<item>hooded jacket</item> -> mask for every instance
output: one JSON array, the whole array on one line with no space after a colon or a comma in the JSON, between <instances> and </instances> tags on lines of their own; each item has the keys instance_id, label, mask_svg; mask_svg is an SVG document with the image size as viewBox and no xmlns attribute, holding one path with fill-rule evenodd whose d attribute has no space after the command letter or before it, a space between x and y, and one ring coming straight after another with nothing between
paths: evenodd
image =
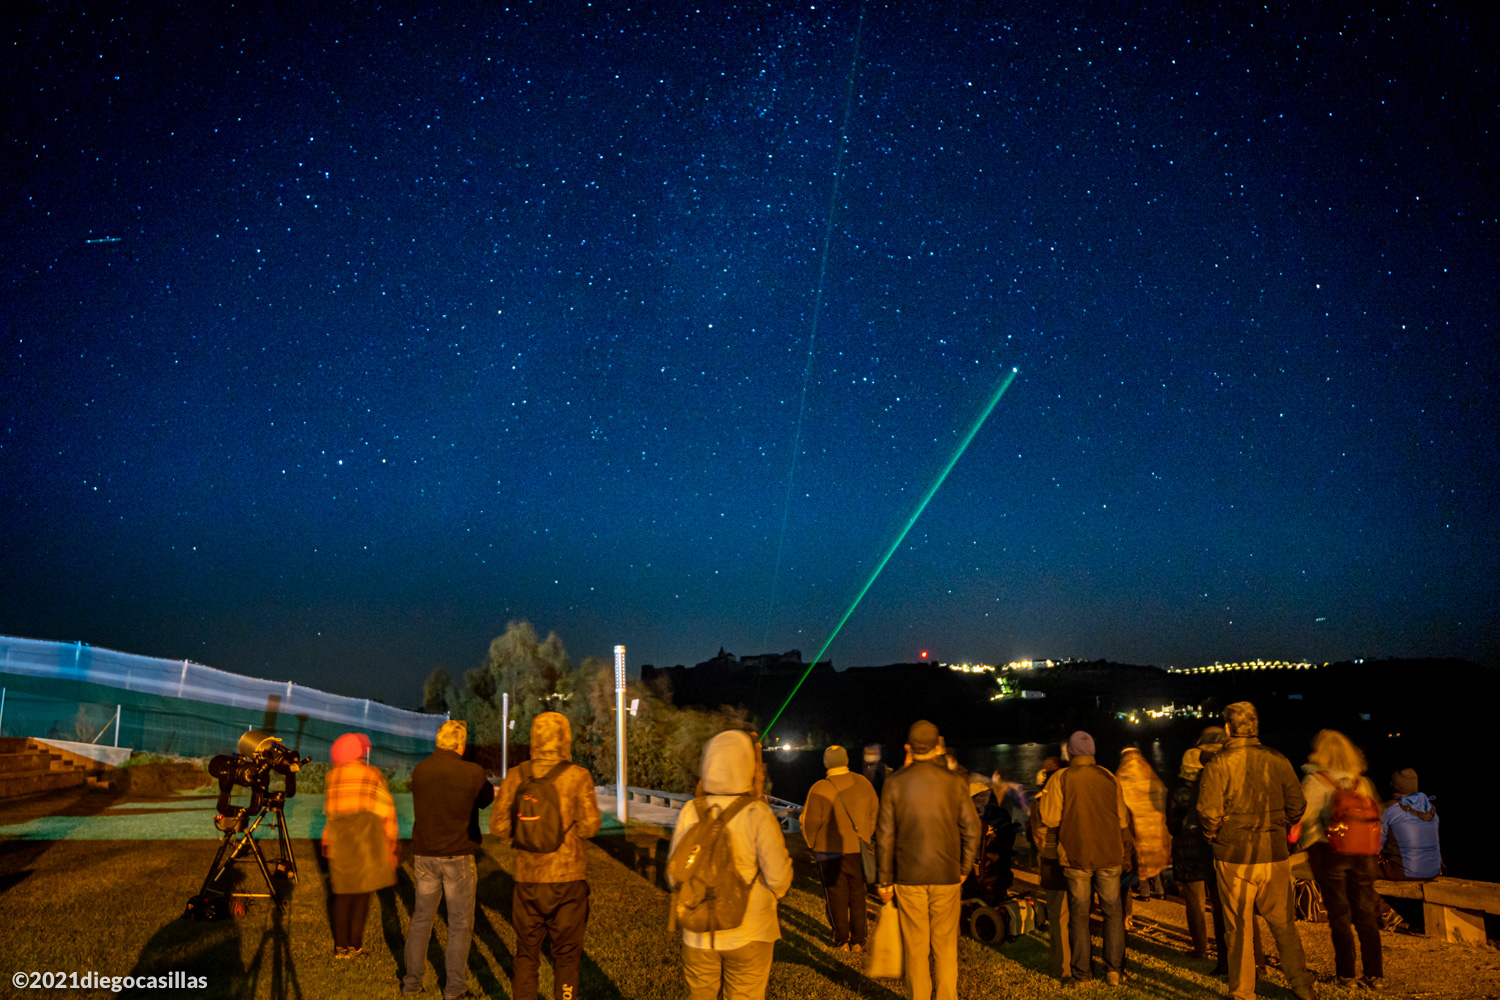
<instances>
[{"instance_id":1,"label":"hooded jacket","mask_svg":"<svg viewBox=\"0 0 1500 1000\"><path fill-rule=\"evenodd\" d=\"M1437 877L1442 869L1439 839L1439 819L1434 805L1425 793L1419 791L1400 798L1385 809L1381 819L1382 860L1388 868L1398 867L1406 879L1428 879Z\"/></svg>"},{"instance_id":2,"label":"hooded jacket","mask_svg":"<svg viewBox=\"0 0 1500 1000\"><path fill-rule=\"evenodd\" d=\"M1305 799L1292 765L1282 753L1261 744L1258 737L1232 736L1225 748L1205 761L1199 780L1198 812L1203 836L1213 845L1214 860L1228 864L1250 864L1286 861L1289 857L1287 833L1304 813Z\"/></svg>"},{"instance_id":3,"label":"hooded jacket","mask_svg":"<svg viewBox=\"0 0 1500 1000\"><path fill-rule=\"evenodd\" d=\"M1138 874L1141 879L1149 879L1159 874L1172 864L1171 839L1166 822L1167 788L1138 748L1125 748L1116 774L1126 806L1130 814Z\"/></svg>"},{"instance_id":4,"label":"hooded jacket","mask_svg":"<svg viewBox=\"0 0 1500 1000\"><path fill-rule=\"evenodd\" d=\"M516 883L557 883L583 880L585 876L584 839L594 836L600 830L601 818L591 774L581 766L571 764L571 730L567 717L555 712L543 712L534 719L531 728L531 756L529 762L510 769L500 787L490 821L490 833L507 837L511 834L512 808L524 769L538 775L547 774L561 762L568 762L553 781L558 797L562 824L566 831L562 843L556 851L545 854L516 850Z\"/></svg>"},{"instance_id":5,"label":"hooded jacket","mask_svg":"<svg viewBox=\"0 0 1500 1000\"><path fill-rule=\"evenodd\" d=\"M779 822L764 799L756 799L731 818L726 828L740 877L752 885L744 919L738 927L709 934L683 931L684 945L701 950L731 951L755 942L779 940L780 935L776 901L790 889L793 875L793 867ZM755 765L754 750L748 733L727 730L711 738L704 747L701 764L701 791L707 809L721 811L732 805L739 796L753 792ZM683 805L669 848L669 858L687 832L700 821L698 798Z\"/></svg>"}]
</instances>

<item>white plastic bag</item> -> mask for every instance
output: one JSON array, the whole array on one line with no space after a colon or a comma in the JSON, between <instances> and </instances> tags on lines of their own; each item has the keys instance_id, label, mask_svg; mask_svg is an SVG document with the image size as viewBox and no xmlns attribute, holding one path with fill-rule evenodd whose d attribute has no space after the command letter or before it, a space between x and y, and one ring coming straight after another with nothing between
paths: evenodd
<instances>
[{"instance_id":1,"label":"white plastic bag","mask_svg":"<svg viewBox=\"0 0 1500 1000\"><path fill-rule=\"evenodd\" d=\"M894 902L886 902L877 915L877 922L869 944L866 975L872 978L900 979L904 973L902 940L897 909Z\"/></svg>"}]
</instances>

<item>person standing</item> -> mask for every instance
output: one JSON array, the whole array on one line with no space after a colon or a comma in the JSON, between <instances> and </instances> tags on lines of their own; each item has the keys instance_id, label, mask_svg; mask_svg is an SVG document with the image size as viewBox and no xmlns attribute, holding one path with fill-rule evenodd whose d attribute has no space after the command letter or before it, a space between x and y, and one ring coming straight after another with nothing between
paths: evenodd
<instances>
[{"instance_id":1,"label":"person standing","mask_svg":"<svg viewBox=\"0 0 1500 1000\"><path fill-rule=\"evenodd\" d=\"M1122 750L1117 776L1126 806L1131 818L1131 831L1134 844L1138 878L1137 895L1143 899L1150 897L1162 899L1165 895L1160 876L1171 863L1171 838L1165 819L1167 793L1166 786L1147 761L1139 746L1130 745Z\"/></svg>"},{"instance_id":2,"label":"person standing","mask_svg":"<svg viewBox=\"0 0 1500 1000\"><path fill-rule=\"evenodd\" d=\"M872 785L877 795L881 793L884 782L890 770L883 759L883 749L880 743L870 743L865 746L863 752L863 775Z\"/></svg>"},{"instance_id":3,"label":"person standing","mask_svg":"<svg viewBox=\"0 0 1500 1000\"><path fill-rule=\"evenodd\" d=\"M1088 732L1076 731L1063 749L1068 764L1052 776L1036 803L1042 826L1056 830L1057 854L1066 882L1070 917L1069 938L1073 979L1076 984L1092 981L1092 946L1089 924L1093 896L1097 894L1103 913L1103 960L1109 985L1120 985L1123 981L1125 938L1120 879L1131 850L1128 842L1130 819L1117 778L1095 760L1095 742Z\"/></svg>"},{"instance_id":4,"label":"person standing","mask_svg":"<svg viewBox=\"0 0 1500 1000\"><path fill-rule=\"evenodd\" d=\"M382 773L367 763L372 741L363 733L344 733L333 742L330 752L331 767L325 778L323 849L328 861L333 895L332 917L336 959L356 959L366 957L362 945L371 893L394 884L399 860L399 831L395 803Z\"/></svg>"},{"instance_id":5,"label":"person standing","mask_svg":"<svg viewBox=\"0 0 1500 1000\"><path fill-rule=\"evenodd\" d=\"M1212 847L1203 836L1197 811L1202 763L1223 747L1228 737L1221 728L1213 727L1201 735L1190 760L1185 754L1179 773L1181 783L1169 795L1166 822L1172 838L1171 853L1174 878L1183 894L1189 933L1195 958L1208 957L1207 925L1205 919L1205 906L1211 910L1217 962L1211 974L1223 975L1228 973L1228 950L1223 909L1218 892Z\"/></svg>"},{"instance_id":6,"label":"person standing","mask_svg":"<svg viewBox=\"0 0 1500 1000\"><path fill-rule=\"evenodd\" d=\"M578 994L583 944L589 913L589 887L586 881L583 840L598 834L602 820L590 771L571 763L571 727L565 715L548 711L535 716L530 729L530 759L509 771L500 787L490 819L490 834L511 838L517 849L511 918L517 944L512 975L513 1000L535 1000L538 993L538 975L542 942L550 937L555 1000L574 1000ZM515 828L526 822L549 828L535 837ZM518 796L533 798L541 805L517 803Z\"/></svg>"},{"instance_id":7,"label":"person standing","mask_svg":"<svg viewBox=\"0 0 1500 1000\"><path fill-rule=\"evenodd\" d=\"M861 952L867 939L867 913L861 842L872 842L880 803L872 783L861 774L850 773L846 748L834 744L824 751L825 778L815 783L809 791L801 818L802 833L814 856L827 901L835 950Z\"/></svg>"},{"instance_id":8,"label":"person standing","mask_svg":"<svg viewBox=\"0 0 1500 1000\"><path fill-rule=\"evenodd\" d=\"M895 899L902 938L905 972L913 1000L931 1000L935 984L937 1000L956 1000L958 937L961 883L975 863L980 842L980 822L969 795L967 780L948 768L938 727L921 719L910 727L906 747L911 763L887 778L881 800L876 832L879 892L882 903Z\"/></svg>"},{"instance_id":9,"label":"person standing","mask_svg":"<svg viewBox=\"0 0 1500 1000\"><path fill-rule=\"evenodd\" d=\"M1231 997L1248 1000L1255 996L1254 917L1258 913L1266 919L1278 947L1283 974L1294 993L1302 1000L1311 1000L1316 994L1294 918L1295 912L1287 834L1302 815L1306 803L1295 772L1287 758L1258 739L1258 715L1252 703L1243 701L1225 707L1224 718L1230 739L1223 750L1207 759L1201 773L1197 809L1202 835L1212 844L1216 878L1224 911L1229 950L1229 981Z\"/></svg>"},{"instance_id":10,"label":"person standing","mask_svg":"<svg viewBox=\"0 0 1500 1000\"><path fill-rule=\"evenodd\" d=\"M1359 984L1375 990L1383 987L1383 957L1380 935L1379 898L1373 886L1378 876L1375 857L1380 848L1379 809L1375 787L1364 775L1366 768L1364 756L1344 734L1326 728L1316 735L1301 789L1306 800L1301 826L1300 847L1305 851L1326 909L1335 953L1336 986L1353 986L1356 981L1356 932L1363 976ZM1368 845L1332 844L1329 829L1335 825L1335 811L1342 802L1351 800L1369 814L1361 819L1344 820L1345 824L1362 823L1369 827L1365 832Z\"/></svg>"},{"instance_id":11,"label":"person standing","mask_svg":"<svg viewBox=\"0 0 1500 1000\"><path fill-rule=\"evenodd\" d=\"M438 729L435 752L415 767L410 782L414 813L413 835L410 850L414 857L415 895L411 924L405 940L403 994L421 993L426 953L439 901L446 897L448 930L444 997L451 1000L467 995L467 961L472 936L477 883L476 853L482 844L477 812L493 802L494 790L480 765L462 759L468 741L466 722L451 719Z\"/></svg>"},{"instance_id":12,"label":"person standing","mask_svg":"<svg viewBox=\"0 0 1500 1000\"><path fill-rule=\"evenodd\" d=\"M756 757L751 737L743 731L724 731L711 738L703 749L699 796L683 806L668 850L673 862L680 842L699 824L726 815L722 836L728 837L736 872L749 889L743 918L737 926L704 932L683 929L683 965L689 1000L759 1000L764 997L769 978L775 942L780 936L776 902L790 889L794 870L780 825L756 784Z\"/></svg>"},{"instance_id":13,"label":"person standing","mask_svg":"<svg viewBox=\"0 0 1500 1000\"><path fill-rule=\"evenodd\" d=\"M1041 811L1039 806L1032 808L1028 821L1028 833L1038 857L1038 884L1044 893L1049 944L1049 973L1060 981L1071 980L1072 976L1068 935L1067 882L1057 856L1057 829L1044 826L1041 821ZM1043 765L1037 802L1051 780L1062 768L1061 758L1049 757Z\"/></svg>"}]
</instances>

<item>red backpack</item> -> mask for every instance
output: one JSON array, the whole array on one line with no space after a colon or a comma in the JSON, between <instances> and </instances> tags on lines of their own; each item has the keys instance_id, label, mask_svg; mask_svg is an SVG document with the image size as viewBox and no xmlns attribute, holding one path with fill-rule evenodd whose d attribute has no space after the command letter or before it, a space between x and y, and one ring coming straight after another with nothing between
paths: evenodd
<instances>
[{"instance_id":1,"label":"red backpack","mask_svg":"<svg viewBox=\"0 0 1500 1000\"><path fill-rule=\"evenodd\" d=\"M1381 829L1379 805L1373 798L1359 791L1357 778L1347 787L1324 772L1318 772L1318 777L1333 789L1331 814L1327 824L1327 834L1330 847L1336 854L1354 856L1371 856L1379 854L1381 849Z\"/></svg>"}]
</instances>

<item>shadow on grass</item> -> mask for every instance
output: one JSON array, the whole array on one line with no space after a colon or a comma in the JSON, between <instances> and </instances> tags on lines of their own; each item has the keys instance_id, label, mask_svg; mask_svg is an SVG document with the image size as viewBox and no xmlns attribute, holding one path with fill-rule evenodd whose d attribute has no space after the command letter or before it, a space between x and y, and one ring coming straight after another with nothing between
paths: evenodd
<instances>
[{"instance_id":1,"label":"shadow on grass","mask_svg":"<svg viewBox=\"0 0 1500 1000\"><path fill-rule=\"evenodd\" d=\"M255 988L241 959L241 922L234 919L198 922L179 918L169 921L149 939L128 975L136 977L163 976L179 970L189 976L205 976L207 988L196 994L207 998L235 1000L253 997ZM123 991L120 996L161 996L161 990Z\"/></svg>"},{"instance_id":2,"label":"shadow on grass","mask_svg":"<svg viewBox=\"0 0 1500 1000\"><path fill-rule=\"evenodd\" d=\"M663 891L668 891L667 874L670 840L654 833L648 833L631 830L598 835L590 840L626 868Z\"/></svg>"},{"instance_id":3,"label":"shadow on grass","mask_svg":"<svg viewBox=\"0 0 1500 1000\"><path fill-rule=\"evenodd\" d=\"M70 788L6 801L0 808L0 826L17 825L41 819L53 820L55 828L47 838L6 840L0 843L0 893L4 893L29 877L35 869L35 863L56 841L64 839L86 819L102 813L125 798L122 794L95 788Z\"/></svg>"}]
</instances>

